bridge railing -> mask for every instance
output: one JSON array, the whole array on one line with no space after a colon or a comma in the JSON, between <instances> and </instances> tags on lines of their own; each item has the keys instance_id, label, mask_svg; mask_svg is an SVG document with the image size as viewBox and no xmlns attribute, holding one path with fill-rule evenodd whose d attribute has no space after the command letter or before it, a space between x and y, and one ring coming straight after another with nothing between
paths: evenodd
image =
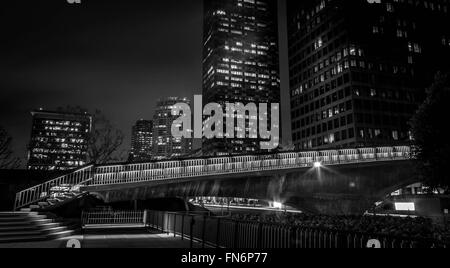
<instances>
[{"instance_id":1,"label":"bridge railing","mask_svg":"<svg viewBox=\"0 0 450 268\"><path fill-rule=\"evenodd\" d=\"M336 165L366 162L387 161L403 160L411 158L411 151L410 147L403 147L386 147L320 151L311 152L289 153L283 153L267 155L255 155L228 157L213 158L209 159L196 159L177 161L170 161L150 163L110 166L101 166L96 168L96 172L93 180L89 182L90 186L133 183L164 180L215 175L221 175L262 171L313 167L317 161L324 165Z\"/></svg>"},{"instance_id":2,"label":"bridge railing","mask_svg":"<svg viewBox=\"0 0 450 268\"><path fill-rule=\"evenodd\" d=\"M47 199L55 192L74 193L80 190L80 186L94 186L133 183L187 178L205 176L212 176L241 173L249 173L257 171L270 171L288 169L313 167L317 161L325 165L334 165L367 162L403 160L410 159L411 155L411 147L385 147L304 152L296 152L261 155L249 155L200 159L192 159L177 161L164 161L139 164L96 166L90 165L58 178L17 193L14 208L16 210Z\"/></svg>"},{"instance_id":3,"label":"bridge railing","mask_svg":"<svg viewBox=\"0 0 450 268\"><path fill-rule=\"evenodd\" d=\"M226 218L214 217L167 212L148 211L146 219L147 226L161 231L165 233L169 233L181 239L188 239L202 243L205 246L210 246L223 248L246 249L265 249L288 248L316 248L320 249L331 248L365 248L375 246L383 248L448 248L450 245L441 241L427 240L363 233L340 231L328 229L308 228L266 223L231 220ZM377 241L372 244L368 242L375 240Z\"/></svg>"},{"instance_id":4,"label":"bridge railing","mask_svg":"<svg viewBox=\"0 0 450 268\"><path fill-rule=\"evenodd\" d=\"M44 201L51 197L53 193L60 192L75 192L79 191L80 187L86 184L93 176L94 166L90 165L77 170L65 175L30 188L22 191L16 194L14 209L15 210Z\"/></svg>"}]
</instances>

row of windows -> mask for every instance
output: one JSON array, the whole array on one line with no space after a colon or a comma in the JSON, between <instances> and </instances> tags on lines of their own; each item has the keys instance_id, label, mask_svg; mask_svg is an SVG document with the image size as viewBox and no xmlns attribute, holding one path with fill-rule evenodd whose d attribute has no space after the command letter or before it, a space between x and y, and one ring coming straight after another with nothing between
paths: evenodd
<instances>
[{"instance_id":1,"label":"row of windows","mask_svg":"<svg viewBox=\"0 0 450 268\"><path fill-rule=\"evenodd\" d=\"M297 121L292 124L292 128L294 131L297 130L302 129L300 136L301 139L311 136L317 135L323 133L332 131L339 128L346 127L347 125L351 125L356 122L358 124L376 125L391 126L397 126L404 125L408 121L409 117L395 116L389 115L371 114L357 113L355 119L352 113L346 116L342 116L333 120L319 124L309 121L309 116L306 121L304 119ZM311 127L308 127L309 124L315 124Z\"/></svg>"},{"instance_id":2,"label":"row of windows","mask_svg":"<svg viewBox=\"0 0 450 268\"><path fill-rule=\"evenodd\" d=\"M349 101L343 102L338 105L336 105L333 107L314 114L310 115L299 120L297 123L300 127L306 126L322 120L325 120L339 115L348 111L352 111L352 102L350 99ZM310 110L310 106L306 106L296 111L299 111L299 116L309 113L309 111L313 112L317 110Z\"/></svg>"},{"instance_id":3,"label":"row of windows","mask_svg":"<svg viewBox=\"0 0 450 268\"><path fill-rule=\"evenodd\" d=\"M380 101L376 100L356 99L355 98L354 103L355 110L374 111L382 111L394 113L408 113L410 114L415 112L417 108L417 104L408 103L396 102Z\"/></svg>"},{"instance_id":4,"label":"row of windows","mask_svg":"<svg viewBox=\"0 0 450 268\"><path fill-rule=\"evenodd\" d=\"M340 117L320 124L321 123L318 124L314 122L308 122L310 121L305 122L305 120L299 120L292 124L292 128L293 130L297 130L302 129L303 135L302 133L302 138L312 135L314 135L319 134L323 132L332 131L333 129L337 129L345 126L353 124L354 122L353 114L348 114L350 115ZM305 126L309 125L310 123L312 124L314 123L314 126L305 128Z\"/></svg>"},{"instance_id":5,"label":"row of windows","mask_svg":"<svg viewBox=\"0 0 450 268\"><path fill-rule=\"evenodd\" d=\"M435 1L429 1L409 0L393 0L393 2L398 3L413 5L417 7L422 7L426 9L428 9L432 11L437 11L445 13L449 12L448 11L448 4L447 0ZM391 3L387 3L387 7L388 11L393 12L394 12L394 7Z\"/></svg>"},{"instance_id":6,"label":"row of windows","mask_svg":"<svg viewBox=\"0 0 450 268\"><path fill-rule=\"evenodd\" d=\"M305 70L313 64L318 62L321 59L325 57L329 57L330 63L336 62L338 54L334 54L337 50L341 50L342 46L347 44L347 37L344 33L338 38L332 42L328 45L317 51L313 53L308 53L303 55L298 54L292 57L293 53L289 54L291 55L290 61L290 65L295 72L297 72L300 70ZM340 56L342 59L342 54Z\"/></svg>"},{"instance_id":7,"label":"row of windows","mask_svg":"<svg viewBox=\"0 0 450 268\"><path fill-rule=\"evenodd\" d=\"M378 75L379 77L380 73L391 75L395 75L410 76L414 75L414 69L405 66L401 66L394 64L378 64L368 63L363 60L350 59L352 60L346 60L329 69L329 70L315 77L306 83L300 85L295 88L291 93L292 96L296 96L302 94L306 90L319 84L324 82L341 73L351 68L353 75L352 80L358 82L369 83L371 82L368 74L362 72L366 70L373 72L380 72L376 74ZM309 71L299 75L291 80L291 85L299 83L301 79L309 79L311 72ZM393 81L397 78L388 78Z\"/></svg>"},{"instance_id":8,"label":"row of windows","mask_svg":"<svg viewBox=\"0 0 450 268\"><path fill-rule=\"evenodd\" d=\"M310 139L302 142L302 149L309 149L330 144L347 141L355 138L355 133L357 138L366 140L401 141L399 140L405 141L412 140L411 134L407 132L403 131L388 129L359 128L356 134L354 128L351 128L339 131L338 131L321 136L317 138ZM307 137L301 138L303 133L300 132L293 135L293 139L297 141L308 138Z\"/></svg>"},{"instance_id":9,"label":"row of windows","mask_svg":"<svg viewBox=\"0 0 450 268\"><path fill-rule=\"evenodd\" d=\"M314 148L320 146L331 144L344 141L355 138L355 130L354 128L351 128L347 129L331 133L317 138L311 139L308 140L301 143L302 144L302 148L300 149L309 149ZM303 132L301 133L297 133L293 135L293 139L296 141L302 140L301 136L302 136Z\"/></svg>"},{"instance_id":10,"label":"row of windows","mask_svg":"<svg viewBox=\"0 0 450 268\"><path fill-rule=\"evenodd\" d=\"M406 125L406 123L411 118L408 116L392 115L392 113L384 114L361 113L360 113L356 113L356 119L355 119L357 124L377 125L390 126L395 126Z\"/></svg>"},{"instance_id":11,"label":"row of windows","mask_svg":"<svg viewBox=\"0 0 450 268\"><path fill-rule=\"evenodd\" d=\"M302 94L292 101L291 106L293 108L295 108L322 95L330 91L342 86L350 82L350 77L348 73L329 82L325 84L319 88L316 88L313 92L312 90L306 93ZM329 104L333 101L338 99L340 95L342 100L344 92L341 90L335 93L338 97L333 97L334 93L331 97L335 100L328 101L326 96L324 101ZM346 93L346 97L350 95L350 89L345 89ZM308 89L310 84L305 85L306 89ZM323 100L320 101L323 102Z\"/></svg>"}]
</instances>

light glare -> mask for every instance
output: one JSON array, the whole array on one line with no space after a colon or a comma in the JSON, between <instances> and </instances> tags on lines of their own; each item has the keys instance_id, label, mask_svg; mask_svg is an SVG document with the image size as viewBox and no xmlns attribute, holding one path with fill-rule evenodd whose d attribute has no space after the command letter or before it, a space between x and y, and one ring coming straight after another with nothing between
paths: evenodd
<instances>
[{"instance_id":1,"label":"light glare","mask_svg":"<svg viewBox=\"0 0 450 268\"><path fill-rule=\"evenodd\" d=\"M283 205L282 203L278 202L273 202L273 207L277 209L282 209Z\"/></svg>"}]
</instances>

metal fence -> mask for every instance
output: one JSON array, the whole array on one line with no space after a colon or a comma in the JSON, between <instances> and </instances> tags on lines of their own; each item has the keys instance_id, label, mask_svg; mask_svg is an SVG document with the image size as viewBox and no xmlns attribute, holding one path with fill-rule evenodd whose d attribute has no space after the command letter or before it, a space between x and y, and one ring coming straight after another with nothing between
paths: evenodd
<instances>
[{"instance_id":1,"label":"metal fence","mask_svg":"<svg viewBox=\"0 0 450 268\"><path fill-rule=\"evenodd\" d=\"M82 227L95 226L116 226L123 225L136 226L140 226L144 227L146 224L145 220L146 218L146 211L87 211L89 212L83 211L82 214Z\"/></svg>"},{"instance_id":2,"label":"metal fence","mask_svg":"<svg viewBox=\"0 0 450 268\"><path fill-rule=\"evenodd\" d=\"M202 243L205 246L210 246L223 248L244 249L268 249L291 248L311 248L315 249L338 248L352 249L373 247L384 248L448 248L450 245L439 241L421 240L388 236L320 229L316 228L305 228L266 223L238 221L225 218L166 212L148 211L146 214L146 225L165 233L169 233L184 239L188 239Z\"/></svg>"}]
</instances>

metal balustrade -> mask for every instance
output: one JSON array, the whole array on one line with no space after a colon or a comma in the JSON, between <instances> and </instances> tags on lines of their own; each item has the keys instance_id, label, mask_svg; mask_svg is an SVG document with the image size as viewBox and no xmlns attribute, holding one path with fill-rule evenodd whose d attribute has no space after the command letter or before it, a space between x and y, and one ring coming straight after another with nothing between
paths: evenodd
<instances>
[{"instance_id":1,"label":"metal balustrade","mask_svg":"<svg viewBox=\"0 0 450 268\"><path fill-rule=\"evenodd\" d=\"M147 211L145 221L147 226L172 235L181 239L188 239L201 242L204 246L208 246L224 248L245 249L308 248L315 248L319 249L332 248L343 248L347 249L360 248L367 248L369 240L375 239L379 241L381 248L448 248L450 245L441 241L389 236L385 235L351 232L327 229L300 227L276 224L233 220L225 218L169 212L151 211Z\"/></svg>"},{"instance_id":2,"label":"metal balustrade","mask_svg":"<svg viewBox=\"0 0 450 268\"><path fill-rule=\"evenodd\" d=\"M411 158L411 148L407 146L367 148L301 152L296 152L260 155L249 155L225 157L215 157L174 161L161 161L138 164L107 165L95 166L91 165L56 179L20 192L16 195L15 210L50 198L53 190L63 192L78 192L81 186L99 186L181 179L210 176L270 171L312 167L318 162L326 166L361 163L366 162L389 161L406 160Z\"/></svg>"},{"instance_id":3,"label":"metal balustrade","mask_svg":"<svg viewBox=\"0 0 450 268\"><path fill-rule=\"evenodd\" d=\"M317 161L325 165L337 165L367 162L385 161L406 160L411 158L411 147L403 147L388 147L338 150L292 153L284 153L264 155L254 155L187 160L158 162L151 163L109 166L97 167L93 180L89 182L89 186L96 186L118 184L134 183L186 178L243 173L248 173L262 171L277 170L312 167Z\"/></svg>"},{"instance_id":4,"label":"metal balustrade","mask_svg":"<svg viewBox=\"0 0 450 268\"><path fill-rule=\"evenodd\" d=\"M88 181L92 179L93 175L94 167L93 165L89 165L66 175L57 178L17 193L14 206L14 210L15 210L34 204L41 201L45 201L53 196L53 197L57 198L65 193L75 193L79 192L81 186L85 185Z\"/></svg>"},{"instance_id":5,"label":"metal balustrade","mask_svg":"<svg viewBox=\"0 0 450 268\"><path fill-rule=\"evenodd\" d=\"M91 226L145 226L146 212L142 211L83 211L81 217L83 229Z\"/></svg>"}]
</instances>

